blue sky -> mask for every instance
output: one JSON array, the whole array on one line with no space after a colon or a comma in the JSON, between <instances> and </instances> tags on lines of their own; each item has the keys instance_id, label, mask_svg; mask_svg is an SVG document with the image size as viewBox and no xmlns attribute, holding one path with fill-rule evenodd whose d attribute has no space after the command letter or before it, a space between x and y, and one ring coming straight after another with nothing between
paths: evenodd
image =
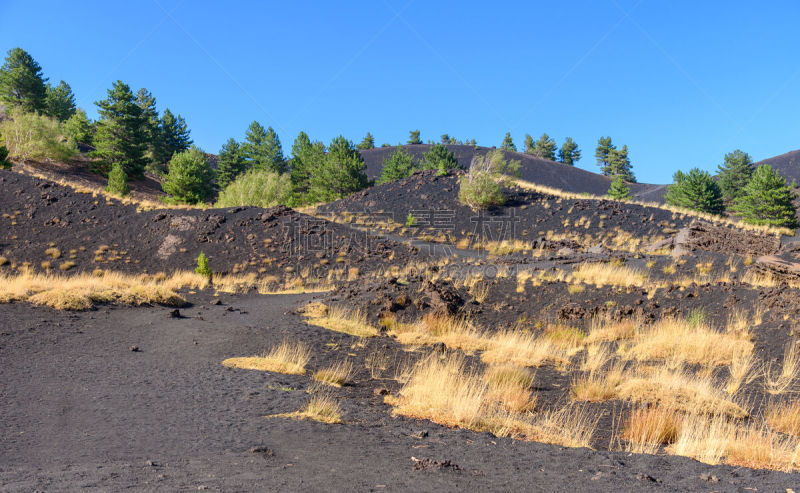
<instances>
[{"instance_id":1,"label":"blue sky","mask_svg":"<svg viewBox=\"0 0 800 493\"><path fill-rule=\"evenodd\" d=\"M549 133L559 144L570 135L585 153L578 166L595 172L594 148L598 137L609 134L617 145L627 144L639 181L667 183L675 170L696 166L713 171L725 153L740 147L758 160L800 148L800 67L799 3L790 1L750 2L698 2L641 0L604 0L577 2L501 2L380 0L336 2L212 2L161 0L134 2L37 2L4 0L0 6L0 51L22 46L38 60L51 81L66 80L72 86L80 106L95 115L94 103L116 79L151 90L162 108L184 115L198 146L215 153L228 137L241 138L252 119L276 128L287 152L300 129L325 143L340 133L357 142L369 130L379 143L406 141L409 129L421 129L423 141L443 134L476 139L480 145L499 145L507 130L520 147L525 134Z\"/></svg>"}]
</instances>

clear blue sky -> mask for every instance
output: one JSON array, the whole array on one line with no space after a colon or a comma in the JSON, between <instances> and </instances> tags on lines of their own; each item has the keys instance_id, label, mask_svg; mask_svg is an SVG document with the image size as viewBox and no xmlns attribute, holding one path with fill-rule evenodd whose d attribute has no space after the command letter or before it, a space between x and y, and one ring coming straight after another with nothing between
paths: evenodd
<instances>
[{"instance_id":1,"label":"clear blue sky","mask_svg":"<svg viewBox=\"0 0 800 493\"><path fill-rule=\"evenodd\" d=\"M80 106L95 116L94 104L118 78L137 88L146 87L156 96L160 110L167 107L186 118L196 144L214 153L229 136L241 139L253 119L276 128L287 152L300 129L325 142L340 133L357 142L369 130L379 143L406 141L409 129L421 129L423 141L447 133L462 139L475 137L480 145L499 145L507 130L520 147L525 134L548 133L560 143L571 135L585 153L578 166L595 171L594 149L598 136L610 134L617 145L627 144L639 181L668 183L674 170L696 166L713 171L726 152L740 147L758 160L800 148L800 31L797 27L800 4L794 1L728 2L605 0L578 2L444 2L419 0L227 2L160 0L133 2L3 1L0 5L0 51L22 46L39 61L50 80L70 82Z\"/></svg>"}]
</instances>

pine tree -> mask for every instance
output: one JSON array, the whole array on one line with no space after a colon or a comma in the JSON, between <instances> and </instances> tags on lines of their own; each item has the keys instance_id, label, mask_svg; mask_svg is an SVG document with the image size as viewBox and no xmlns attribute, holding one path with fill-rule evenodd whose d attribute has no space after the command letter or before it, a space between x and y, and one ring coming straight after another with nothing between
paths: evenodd
<instances>
[{"instance_id":1,"label":"pine tree","mask_svg":"<svg viewBox=\"0 0 800 493\"><path fill-rule=\"evenodd\" d=\"M191 148L192 142L187 125L183 117L179 115L174 115L167 107L164 111L159 121L160 135L158 142L158 152L155 160L160 163L165 163L171 160L174 154L186 151Z\"/></svg>"},{"instance_id":2,"label":"pine tree","mask_svg":"<svg viewBox=\"0 0 800 493\"><path fill-rule=\"evenodd\" d=\"M144 117L129 86L121 81L116 81L108 91L108 95L106 99L96 102L100 119L97 124L97 130L94 140L96 151L92 154L100 159L100 163L95 163L94 170L106 175L114 163L121 164L128 177L138 177L142 175L147 161L145 157L146 147L146 135L142 130L145 125Z\"/></svg>"},{"instance_id":3,"label":"pine tree","mask_svg":"<svg viewBox=\"0 0 800 493\"><path fill-rule=\"evenodd\" d=\"M611 198L617 200L625 200L630 199L630 192L631 190L629 184L624 181L623 177L618 175L612 181L609 189L607 195Z\"/></svg>"},{"instance_id":4,"label":"pine tree","mask_svg":"<svg viewBox=\"0 0 800 493\"><path fill-rule=\"evenodd\" d=\"M724 200L728 202L733 202L737 199L744 193L744 189L750 180L755 170L752 159L749 154L738 149L725 155L723 164L718 166L718 178L717 182L722 190Z\"/></svg>"},{"instance_id":5,"label":"pine tree","mask_svg":"<svg viewBox=\"0 0 800 493\"><path fill-rule=\"evenodd\" d=\"M12 169L12 162L8 158L9 153L8 149L4 146L0 145L0 169Z\"/></svg>"},{"instance_id":6,"label":"pine tree","mask_svg":"<svg viewBox=\"0 0 800 493\"><path fill-rule=\"evenodd\" d=\"M371 149L375 147L375 143L374 138L370 132L367 132L366 136L363 139L356 147L361 150Z\"/></svg>"},{"instance_id":7,"label":"pine tree","mask_svg":"<svg viewBox=\"0 0 800 493\"><path fill-rule=\"evenodd\" d=\"M163 190L175 201L192 204L205 202L213 194L213 187L214 173L207 161L205 153L194 147L188 150L174 154L168 165L168 171L161 184Z\"/></svg>"},{"instance_id":8,"label":"pine tree","mask_svg":"<svg viewBox=\"0 0 800 493\"><path fill-rule=\"evenodd\" d=\"M600 137L598 140L595 156L597 160L597 164L601 167L602 173L606 176L613 176L609 168L609 156L616 148L612 143L611 137Z\"/></svg>"},{"instance_id":9,"label":"pine tree","mask_svg":"<svg viewBox=\"0 0 800 493\"><path fill-rule=\"evenodd\" d=\"M746 223L792 228L797 227L796 209L793 203L797 196L787 185L785 179L781 176L769 165L764 164L759 166L755 171L739 197L734 207L734 211L740 214Z\"/></svg>"},{"instance_id":10,"label":"pine tree","mask_svg":"<svg viewBox=\"0 0 800 493\"><path fill-rule=\"evenodd\" d=\"M446 134L442 134L440 138L440 143L446 145L451 143L451 137L448 135L450 134L444 133Z\"/></svg>"},{"instance_id":11,"label":"pine tree","mask_svg":"<svg viewBox=\"0 0 800 493\"><path fill-rule=\"evenodd\" d=\"M628 155L628 150L627 145L623 145L623 147L619 149L611 149L606 157L607 165L603 172L604 175L613 177L617 176L621 176L627 181L632 182L636 181Z\"/></svg>"},{"instance_id":12,"label":"pine tree","mask_svg":"<svg viewBox=\"0 0 800 493\"><path fill-rule=\"evenodd\" d=\"M555 141L544 132L541 137L534 144L533 154L539 158L548 160L555 161L555 155L557 146Z\"/></svg>"},{"instance_id":13,"label":"pine tree","mask_svg":"<svg viewBox=\"0 0 800 493\"><path fill-rule=\"evenodd\" d=\"M64 130L67 136L78 142L89 145L93 144L94 129L93 125L89 120L84 110L79 108L64 124Z\"/></svg>"},{"instance_id":14,"label":"pine tree","mask_svg":"<svg viewBox=\"0 0 800 493\"><path fill-rule=\"evenodd\" d=\"M25 112L44 112L46 108L46 83L47 79L43 77L40 65L24 50L18 47L10 50L0 70L0 102L4 103L11 108L18 108Z\"/></svg>"},{"instance_id":15,"label":"pine tree","mask_svg":"<svg viewBox=\"0 0 800 493\"><path fill-rule=\"evenodd\" d=\"M427 152L423 154L422 161L420 164L420 169L436 169L441 174L446 174L449 170L458 168L458 162L455 156L445 145L439 144L434 144Z\"/></svg>"},{"instance_id":16,"label":"pine tree","mask_svg":"<svg viewBox=\"0 0 800 493\"><path fill-rule=\"evenodd\" d=\"M420 138L420 130L413 130L409 132L409 138L407 142L407 144L411 145L416 144L422 144L422 142Z\"/></svg>"},{"instance_id":17,"label":"pine tree","mask_svg":"<svg viewBox=\"0 0 800 493\"><path fill-rule=\"evenodd\" d=\"M286 166L279 137L271 126L265 130L257 121L253 121L246 132L246 141L242 146L243 150L243 154L247 163L248 169L265 170L281 173L286 172Z\"/></svg>"},{"instance_id":18,"label":"pine tree","mask_svg":"<svg viewBox=\"0 0 800 493\"><path fill-rule=\"evenodd\" d=\"M46 108L44 113L63 122L70 118L76 111L75 98L70 86L62 80L57 86L53 87L48 84L46 87Z\"/></svg>"},{"instance_id":19,"label":"pine tree","mask_svg":"<svg viewBox=\"0 0 800 493\"><path fill-rule=\"evenodd\" d=\"M388 158L383 161L382 166L381 174L377 183L382 184L387 183L408 177L412 174L415 168L413 160L411 156L404 148L400 147L395 150Z\"/></svg>"},{"instance_id":20,"label":"pine tree","mask_svg":"<svg viewBox=\"0 0 800 493\"><path fill-rule=\"evenodd\" d=\"M574 166L575 163L581 159L581 152L576 143L568 136L560 149L558 154L560 162L569 165Z\"/></svg>"},{"instance_id":21,"label":"pine tree","mask_svg":"<svg viewBox=\"0 0 800 493\"><path fill-rule=\"evenodd\" d=\"M107 192L120 196L127 196L130 190L128 185L125 171L120 163L114 163L108 175L108 181L106 189Z\"/></svg>"},{"instance_id":22,"label":"pine tree","mask_svg":"<svg viewBox=\"0 0 800 493\"><path fill-rule=\"evenodd\" d=\"M507 132L503 140L501 147L502 150L515 152L518 150L513 142L510 132Z\"/></svg>"},{"instance_id":23,"label":"pine tree","mask_svg":"<svg viewBox=\"0 0 800 493\"><path fill-rule=\"evenodd\" d=\"M533 139L531 135L530 134L526 134L524 142L524 153L529 154L534 154L535 152L535 144Z\"/></svg>"},{"instance_id":24,"label":"pine tree","mask_svg":"<svg viewBox=\"0 0 800 493\"><path fill-rule=\"evenodd\" d=\"M217 168L217 183L220 189L224 189L229 184L235 180L237 176L241 174L245 169L245 165L240 146L232 137L221 148L218 155Z\"/></svg>"},{"instance_id":25,"label":"pine tree","mask_svg":"<svg viewBox=\"0 0 800 493\"><path fill-rule=\"evenodd\" d=\"M290 175L292 184L294 189L295 201L299 203L303 202L302 196L308 192L309 186L310 175L313 170L320 167L325 158L325 150L324 145L320 142L313 142L305 132L301 131L295 140L292 147L292 158L290 162Z\"/></svg>"},{"instance_id":26,"label":"pine tree","mask_svg":"<svg viewBox=\"0 0 800 493\"><path fill-rule=\"evenodd\" d=\"M677 170L673 177L673 184L667 186L665 201L671 205L714 214L722 214L724 208L721 191L717 183L708 172L693 168L687 174Z\"/></svg>"},{"instance_id":27,"label":"pine tree","mask_svg":"<svg viewBox=\"0 0 800 493\"><path fill-rule=\"evenodd\" d=\"M141 108L144 121L142 132L144 133L147 146L146 158L154 165L165 164L171 155L167 156L165 150L163 152L162 135L155 97L146 88L142 88L137 92L136 99L137 105Z\"/></svg>"},{"instance_id":28,"label":"pine tree","mask_svg":"<svg viewBox=\"0 0 800 493\"><path fill-rule=\"evenodd\" d=\"M370 184L365 171L365 164L363 158L353 144L343 136L338 136L331 142L324 160L311 171L309 179L309 195L313 201L329 201L338 199L365 188Z\"/></svg>"}]
</instances>

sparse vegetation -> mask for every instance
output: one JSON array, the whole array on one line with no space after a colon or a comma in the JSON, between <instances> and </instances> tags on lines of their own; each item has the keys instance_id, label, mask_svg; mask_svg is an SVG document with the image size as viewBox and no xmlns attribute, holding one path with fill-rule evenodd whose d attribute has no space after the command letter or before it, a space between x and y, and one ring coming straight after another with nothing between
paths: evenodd
<instances>
[{"instance_id":1,"label":"sparse vegetation","mask_svg":"<svg viewBox=\"0 0 800 493\"><path fill-rule=\"evenodd\" d=\"M215 206L220 207L251 206L266 208L288 203L292 193L292 187L289 174L282 175L269 171L253 170L239 176L225 188L221 191Z\"/></svg>"},{"instance_id":2,"label":"sparse vegetation","mask_svg":"<svg viewBox=\"0 0 800 493\"><path fill-rule=\"evenodd\" d=\"M476 156L470 166L468 173L460 179L459 201L474 209L483 209L503 204L505 200L502 189L505 179L505 175L516 175L519 171L519 161L506 161L501 151L493 151L484 156Z\"/></svg>"},{"instance_id":3,"label":"sparse vegetation","mask_svg":"<svg viewBox=\"0 0 800 493\"><path fill-rule=\"evenodd\" d=\"M294 374L301 375L305 373L305 366L308 362L310 358L310 350L305 344L297 342L293 343L288 341L284 341L266 353L260 356L228 358L222 362L224 366L243 369L266 371L288 374Z\"/></svg>"}]
</instances>

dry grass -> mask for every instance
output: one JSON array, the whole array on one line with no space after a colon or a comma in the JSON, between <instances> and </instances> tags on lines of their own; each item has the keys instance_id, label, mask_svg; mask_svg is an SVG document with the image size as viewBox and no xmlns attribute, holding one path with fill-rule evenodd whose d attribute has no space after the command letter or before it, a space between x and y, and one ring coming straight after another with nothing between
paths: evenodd
<instances>
[{"instance_id":1,"label":"dry grass","mask_svg":"<svg viewBox=\"0 0 800 493\"><path fill-rule=\"evenodd\" d=\"M771 364L765 371L765 388L768 393L772 395L779 395L790 391L800 375L800 346L789 341L784 350L784 356L782 364L779 370L774 370Z\"/></svg>"},{"instance_id":2,"label":"dry grass","mask_svg":"<svg viewBox=\"0 0 800 493\"><path fill-rule=\"evenodd\" d=\"M317 305L316 311L312 311L306 310L307 321L309 324L319 326L332 331L340 332L359 337L373 337L379 334L378 329L372 326L367 322L366 313L357 309L355 310L342 307L337 305L319 308L319 303Z\"/></svg>"},{"instance_id":3,"label":"dry grass","mask_svg":"<svg viewBox=\"0 0 800 493\"><path fill-rule=\"evenodd\" d=\"M800 436L800 402L794 400L790 402L777 403L770 403L765 412L765 420L770 427L776 431L795 436Z\"/></svg>"},{"instance_id":4,"label":"dry grass","mask_svg":"<svg viewBox=\"0 0 800 493\"><path fill-rule=\"evenodd\" d=\"M655 360L660 359L678 361L709 366L730 365L735 358L751 354L753 347L747 332L718 332L709 327L705 321L674 317L660 320L637 333L630 355L640 360Z\"/></svg>"},{"instance_id":5,"label":"dry grass","mask_svg":"<svg viewBox=\"0 0 800 493\"><path fill-rule=\"evenodd\" d=\"M71 276L33 273L26 270L14 276L0 275L0 303L24 301L61 310L83 310L91 308L95 303L117 303L135 305L158 303L169 306L183 306L187 302L174 291L181 288L202 289L208 285L208 280L202 276L186 272L177 272L169 276L159 274L151 276L143 275L138 276L102 271L97 275L84 273Z\"/></svg>"},{"instance_id":6,"label":"dry grass","mask_svg":"<svg viewBox=\"0 0 800 493\"><path fill-rule=\"evenodd\" d=\"M509 364L524 367L538 367L547 362L551 362L563 365L570 363L566 350L560 348L551 340L518 330L504 330L496 333L486 340L486 349L481 355L481 359L487 364Z\"/></svg>"},{"instance_id":7,"label":"dry grass","mask_svg":"<svg viewBox=\"0 0 800 493\"><path fill-rule=\"evenodd\" d=\"M585 342L589 344L600 342L610 342L634 338L637 324L634 320L626 319L619 321L615 321L605 318L596 317L591 320L590 330Z\"/></svg>"},{"instance_id":8,"label":"dry grass","mask_svg":"<svg viewBox=\"0 0 800 493\"><path fill-rule=\"evenodd\" d=\"M460 349L466 351L486 350L489 343L485 335L472 324L462 317L456 317L435 313L430 313L425 315L415 323L409 324L396 324L390 333L403 345L429 345L442 342L449 348Z\"/></svg>"},{"instance_id":9,"label":"dry grass","mask_svg":"<svg viewBox=\"0 0 800 493\"><path fill-rule=\"evenodd\" d=\"M313 375L313 379L336 387L341 387L347 384L351 379L353 375L353 363L349 360L345 360L330 367L318 370Z\"/></svg>"},{"instance_id":10,"label":"dry grass","mask_svg":"<svg viewBox=\"0 0 800 493\"><path fill-rule=\"evenodd\" d=\"M300 342L294 344L284 340L281 344L273 348L267 353L261 356L228 358L221 363L225 366L236 368L274 372L279 373L301 375L305 373L305 366L310 358L310 351L308 347Z\"/></svg>"},{"instance_id":11,"label":"dry grass","mask_svg":"<svg viewBox=\"0 0 800 493\"><path fill-rule=\"evenodd\" d=\"M695 414L722 415L737 418L742 418L748 415L747 411L731 399L715 386L710 376L699 376L680 370L671 370L666 365L650 371L639 371L623 378L617 389L617 396L631 401L655 404L680 411Z\"/></svg>"},{"instance_id":12,"label":"dry grass","mask_svg":"<svg viewBox=\"0 0 800 493\"><path fill-rule=\"evenodd\" d=\"M626 441L625 450L629 452L653 454L657 453L662 447L675 441L680 433L683 416L673 409L660 406L639 407L632 412L623 428L622 438Z\"/></svg>"},{"instance_id":13,"label":"dry grass","mask_svg":"<svg viewBox=\"0 0 800 493\"><path fill-rule=\"evenodd\" d=\"M591 419L582 409L570 408L546 412L536 415L530 413L509 411L487 382L493 377L483 375L467 367L465 357L455 353L444 359L434 356L423 359L410 370L403 386L397 396L387 396L386 401L394 407L394 413L421 419L427 419L450 427L459 427L527 440L532 440L574 447L589 446L597 421ZM495 381L511 383L516 389L515 378L494 377Z\"/></svg>"},{"instance_id":14,"label":"dry grass","mask_svg":"<svg viewBox=\"0 0 800 493\"><path fill-rule=\"evenodd\" d=\"M689 415L683 422L679 433L674 443L667 448L668 453L691 457L699 461L711 464L727 463L731 465L754 468L762 468L786 471L797 470L800 451L797 440L769 430L757 424L742 426L721 416Z\"/></svg>"},{"instance_id":15,"label":"dry grass","mask_svg":"<svg viewBox=\"0 0 800 493\"><path fill-rule=\"evenodd\" d=\"M507 411L518 413L532 411L536 403L536 399L531 390L535 375L527 369L508 365L492 366L487 369L484 375L485 380L489 388L489 398L499 402Z\"/></svg>"},{"instance_id":16,"label":"dry grass","mask_svg":"<svg viewBox=\"0 0 800 493\"><path fill-rule=\"evenodd\" d=\"M329 424L335 424L342 423L340 406L336 400L331 396L327 394L315 394L308 402L303 410L290 413L284 413L266 416L269 417L278 417L296 419L300 420L307 419Z\"/></svg>"},{"instance_id":17,"label":"dry grass","mask_svg":"<svg viewBox=\"0 0 800 493\"><path fill-rule=\"evenodd\" d=\"M583 263L576 267L572 273L572 278L588 284L593 284L600 287L607 285L620 286L626 287L633 286L644 286L648 281L647 275L640 270L621 265L617 265L613 263Z\"/></svg>"},{"instance_id":18,"label":"dry grass","mask_svg":"<svg viewBox=\"0 0 800 493\"><path fill-rule=\"evenodd\" d=\"M760 372L757 371L756 362L751 350L744 350L735 354L729 366L729 375L725 391L730 395L736 394L744 383L749 384L759 376Z\"/></svg>"}]
</instances>

